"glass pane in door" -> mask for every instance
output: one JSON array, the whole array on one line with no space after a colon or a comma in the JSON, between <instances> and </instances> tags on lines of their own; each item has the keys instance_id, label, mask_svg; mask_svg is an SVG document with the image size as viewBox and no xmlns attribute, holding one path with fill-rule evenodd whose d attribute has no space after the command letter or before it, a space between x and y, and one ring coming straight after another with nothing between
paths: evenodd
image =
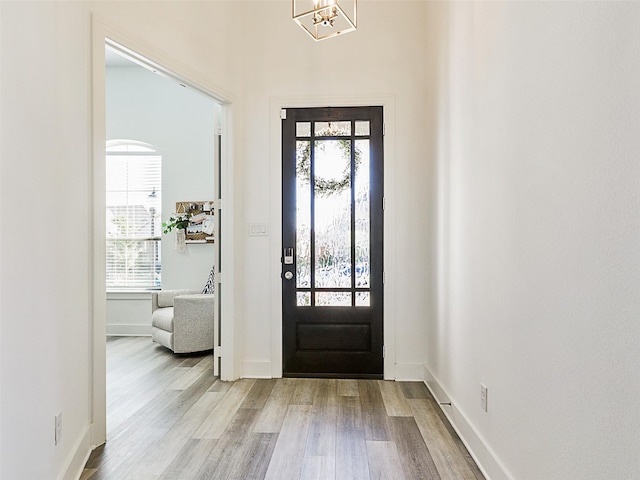
<instances>
[{"instance_id":1,"label":"glass pane in door","mask_svg":"<svg viewBox=\"0 0 640 480\"><path fill-rule=\"evenodd\" d=\"M369 307L370 305L370 292L357 292L356 295L356 306L360 306Z\"/></svg>"},{"instance_id":2,"label":"glass pane in door","mask_svg":"<svg viewBox=\"0 0 640 480\"><path fill-rule=\"evenodd\" d=\"M311 133L311 122L297 122L296 125L296 137L310 137Z\"/></svg>"},{"instance_id":3,"label":"glass pane in door","mask_svg":"<svg viewBox=\"0 0 640 480\"><path fill-rule=\"evenodd\" d=\"M351 122L347 121L338 121L336 122L315 122L315 136L351 136Z\"/></svg>"},{"instance_id":4,"label":"glass pane in door","mask_svg":"<svg viewBox=\"0 0 640 480\"><path fill-rule=\"evenodd\" d=\"M348 292L316 292L316 306L351 306L352 302L352 294Z\"/></svg>"},{"instance_id":5,"label":"glass pane in door","mask_svg":"<svg viewBox=\"0 0 640 480\"><path fill-rule=\"evenodd\" d=\"M296 305L299 306L310 306L311 304L311 293L309 292L297 292L296 299Z\"/></svg>"},{"instance_id":6,"label":"glass pane in door","mask_svg":"<svg viewBox=\"0 0 640 480\"><path fill-rule=\"evenodd\" d=\"M311 143L308 141L297 141L296 146L296 258L296 284L298 288L311 287L311 210L310 206L311 196L311 190L309 178L310 173L310 147ZM300 297L298 297L298 303L300 306ZM308 303L302 303L303 306Z\"/></svg>"},{"instance_id":7,"label":"glass pane in door","mask_svg":"<svg viewBox=\"0 0 640 480\"><path fill-rule=\"evenodd\" d=\"M355 140L355 155L356 171L354 184L355 212L355 286L359 288L370 287L370 182L370 169L369 140Z\"/></svg>"},{"instance_id":8,"label":"glass pane in door","mask_svg":"<svg viewBox=\"0 0 640 480\"><path fill-rule=\"evenodd\" d=\"M351 146L351 140L317 140L314 145L314 227L315 249L315 287L334 288L351 287Z\"/></svg>"},{"instance_id":9,"label":"glass pane in door","mask_svg":"<svg viewBox=\"0 0 640 480\"><path fill-rule=\"evenodd\" d=\"M355 135L358 136L369 136L370 134L370 122L368 121L356 121L355 124Z\"/></svg>"}]
</instances>

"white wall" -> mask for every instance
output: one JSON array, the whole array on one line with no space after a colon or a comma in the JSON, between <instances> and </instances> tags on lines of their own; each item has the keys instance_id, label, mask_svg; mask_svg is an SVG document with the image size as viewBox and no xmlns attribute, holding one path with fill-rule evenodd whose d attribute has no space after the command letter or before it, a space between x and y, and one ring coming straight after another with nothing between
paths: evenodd
<instances>
[{"instance_id":1,"label":"white wall","mask_svg":"<svg viewBox=\"0 0 640 480\"><path fill-rule=\"evenodd\" d=\"M428 5L432 21L440 25L436 40L449 57L434 63L431 84L439 85L431 103L449 108L438 111L430 136L439 141L433 155L440 158L438 182L445 205L441 251L447 258L440 271L443 299L438 317L429 317L426 368L454 404L450 414L473 443L478 437L485 442L478 455L493 454L495 459L482 459L492 477L525 480L636 478L640 469L640 418L638 407L640 354L638 312L640 308L640 214L638 208L640 197L640 96L637 87L640 81L640 4L633 2L477 2ZM489 412L480 410L480 382L489 387Z\"/></svg>"},{"instance_id":2,"label":"white wall","mask_svg":"<svg viewBox=\"0 0 640 480\"><path fill-rule=\"evenodd\" d=\"M106 299L106 334L116 336L147 336L151 335L151 293L147 292L107 292Z\"/></svg>"},{"instance_id":3,"label":"white wall","mask_svg":"<svg viewBox=\"0 0 640 480\"><path fill-rule=\"evenodd\" d=\"M214 163L215 159L216 111L219 107L213 100L180 85L131 62L131 66L108 67L106 73L107 140L131 139L155 145L162 156L162 198L162 220L166 221L175 211L176 201L199 201L215 199ZM213 244L188 244L186 253L178 253L174 246L176 233L162 234L162 289L183 288L202 290L214 261L215 248ZM121 292L107 295L107 334L138 335L150 334L150 296L137 293L127 294Z\"/></svg>"},{"instance_id":4,"label":"white wall","mask_svg":"<svg viewBox=\"0 0 640 480\"><path fill-rule=\"evenodd\" d=\"M73 460L73 454L83 445L87 449L90 419L91 363L90 338L92 325L90 320L91 196L89 53L89 14L83 4L63 2L21 3L1 2L0 45L2 61L0 68L2 126L0 142L0 207L2 222L0 230L1 295L0 299L2 408L0 412L1 464L0 477L8 480L21 479L48 480L57 478ZM61 411L63 416L61 444L54 446L54 416Z\"/></svg>"}]
</instances>

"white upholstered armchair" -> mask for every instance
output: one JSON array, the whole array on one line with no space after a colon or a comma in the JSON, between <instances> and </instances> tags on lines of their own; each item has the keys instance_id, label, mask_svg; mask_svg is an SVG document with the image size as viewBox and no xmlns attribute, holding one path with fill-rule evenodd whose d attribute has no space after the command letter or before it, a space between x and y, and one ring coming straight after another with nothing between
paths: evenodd
<instances>
[{"instance_id":1,"label":"white upholstered armchair","mask_svg":"<svg viewBox=\"0 0 640 480\"><path fill-rule=\"evenodd\" d=\"M190 290L165 290L157 292L152 292L152 341L166 347L177 353L187 353L208 350L214 348L214 294L203 294Z\"/></svg>"}]
</instances>

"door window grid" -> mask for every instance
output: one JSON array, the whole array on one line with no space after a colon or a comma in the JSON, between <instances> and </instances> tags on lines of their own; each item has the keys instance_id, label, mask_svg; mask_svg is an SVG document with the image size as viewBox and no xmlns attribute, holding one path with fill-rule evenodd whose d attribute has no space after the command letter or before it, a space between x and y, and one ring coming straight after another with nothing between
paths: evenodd
<instances>
[{"instance_id":1,"label":"door window grid","mask_svg":"<svg viewBox=\"0 0 640 480\"><path fill-rule=\"evenodd\" d=\"M369 213L370 206L369 189L369 149L370 121L347 121L343 122L296 122L296 203L296 306L370 306L371 298L369 287L370 264L369 251L370 236ZM332 199L334 204L323 207L323 197L347 188L350 193L343 205L336 205L336 198ZM329 165L321 163L324 154L333 149L333 158L340 149L348 165ZM335 238L347 233L348 251L341 254L327 246L336 246ZM322 223L329 224L329 230L319 228L317 215L325 217ZM327 245L326 238L332 241L334 245ZM336 212L332 217L327 217L331 211ZM345 227L345 212L348 219Z\"/></svg>"}]
</instances>

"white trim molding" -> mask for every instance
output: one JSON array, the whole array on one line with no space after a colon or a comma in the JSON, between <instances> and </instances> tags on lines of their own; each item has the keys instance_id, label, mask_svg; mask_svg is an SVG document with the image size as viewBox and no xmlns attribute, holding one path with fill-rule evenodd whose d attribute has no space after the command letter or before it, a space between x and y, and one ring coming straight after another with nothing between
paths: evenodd
<instances>
[{"instance_id":1,"label":"white trim molding","mask_svg":"<svg viewBox=\"0 0 640 480\"><path fill-rule=\"evenodd\" d=\"M425 364L424 369L424 382L452 426L487 480L513 480L513 478L490 447L461 410L457 406L455 400L448 393L438 380L429 370Z\"/></svg>"},{"instance_id":2,"label":"white trim molding","mask_svg":"<svg viewBox=\"0 0 640 480\"><path fill-rule=\"evenodd\" d=\"M79 437L71 452L65 464L66 466L57 480L74 480L80 478L87 461L94 447L91 443L91 439L92 435L91 430L92 428L90 424L84 430Z\"/></svg>"},{"instance_id":3,"label":"white trim molding","mask_svg":"<svg viewBox=\"0 0 640 480\"><path fill-rule=\"evenodd\" d=\"M110 324L106 326L106 336L151 336L151 326L148 324Z\"/></svg>"},{"instance_id":4,"label":"white trim molding","mask_svg":"<svg viewBox=\"0 0 640 480\"><path fill-rule=\"evenodd\" d=\"M262 361L245 361L242 365L242 378L247 378L268 379L272 378L272 362Z\"/></svg>"}]
</instances>

